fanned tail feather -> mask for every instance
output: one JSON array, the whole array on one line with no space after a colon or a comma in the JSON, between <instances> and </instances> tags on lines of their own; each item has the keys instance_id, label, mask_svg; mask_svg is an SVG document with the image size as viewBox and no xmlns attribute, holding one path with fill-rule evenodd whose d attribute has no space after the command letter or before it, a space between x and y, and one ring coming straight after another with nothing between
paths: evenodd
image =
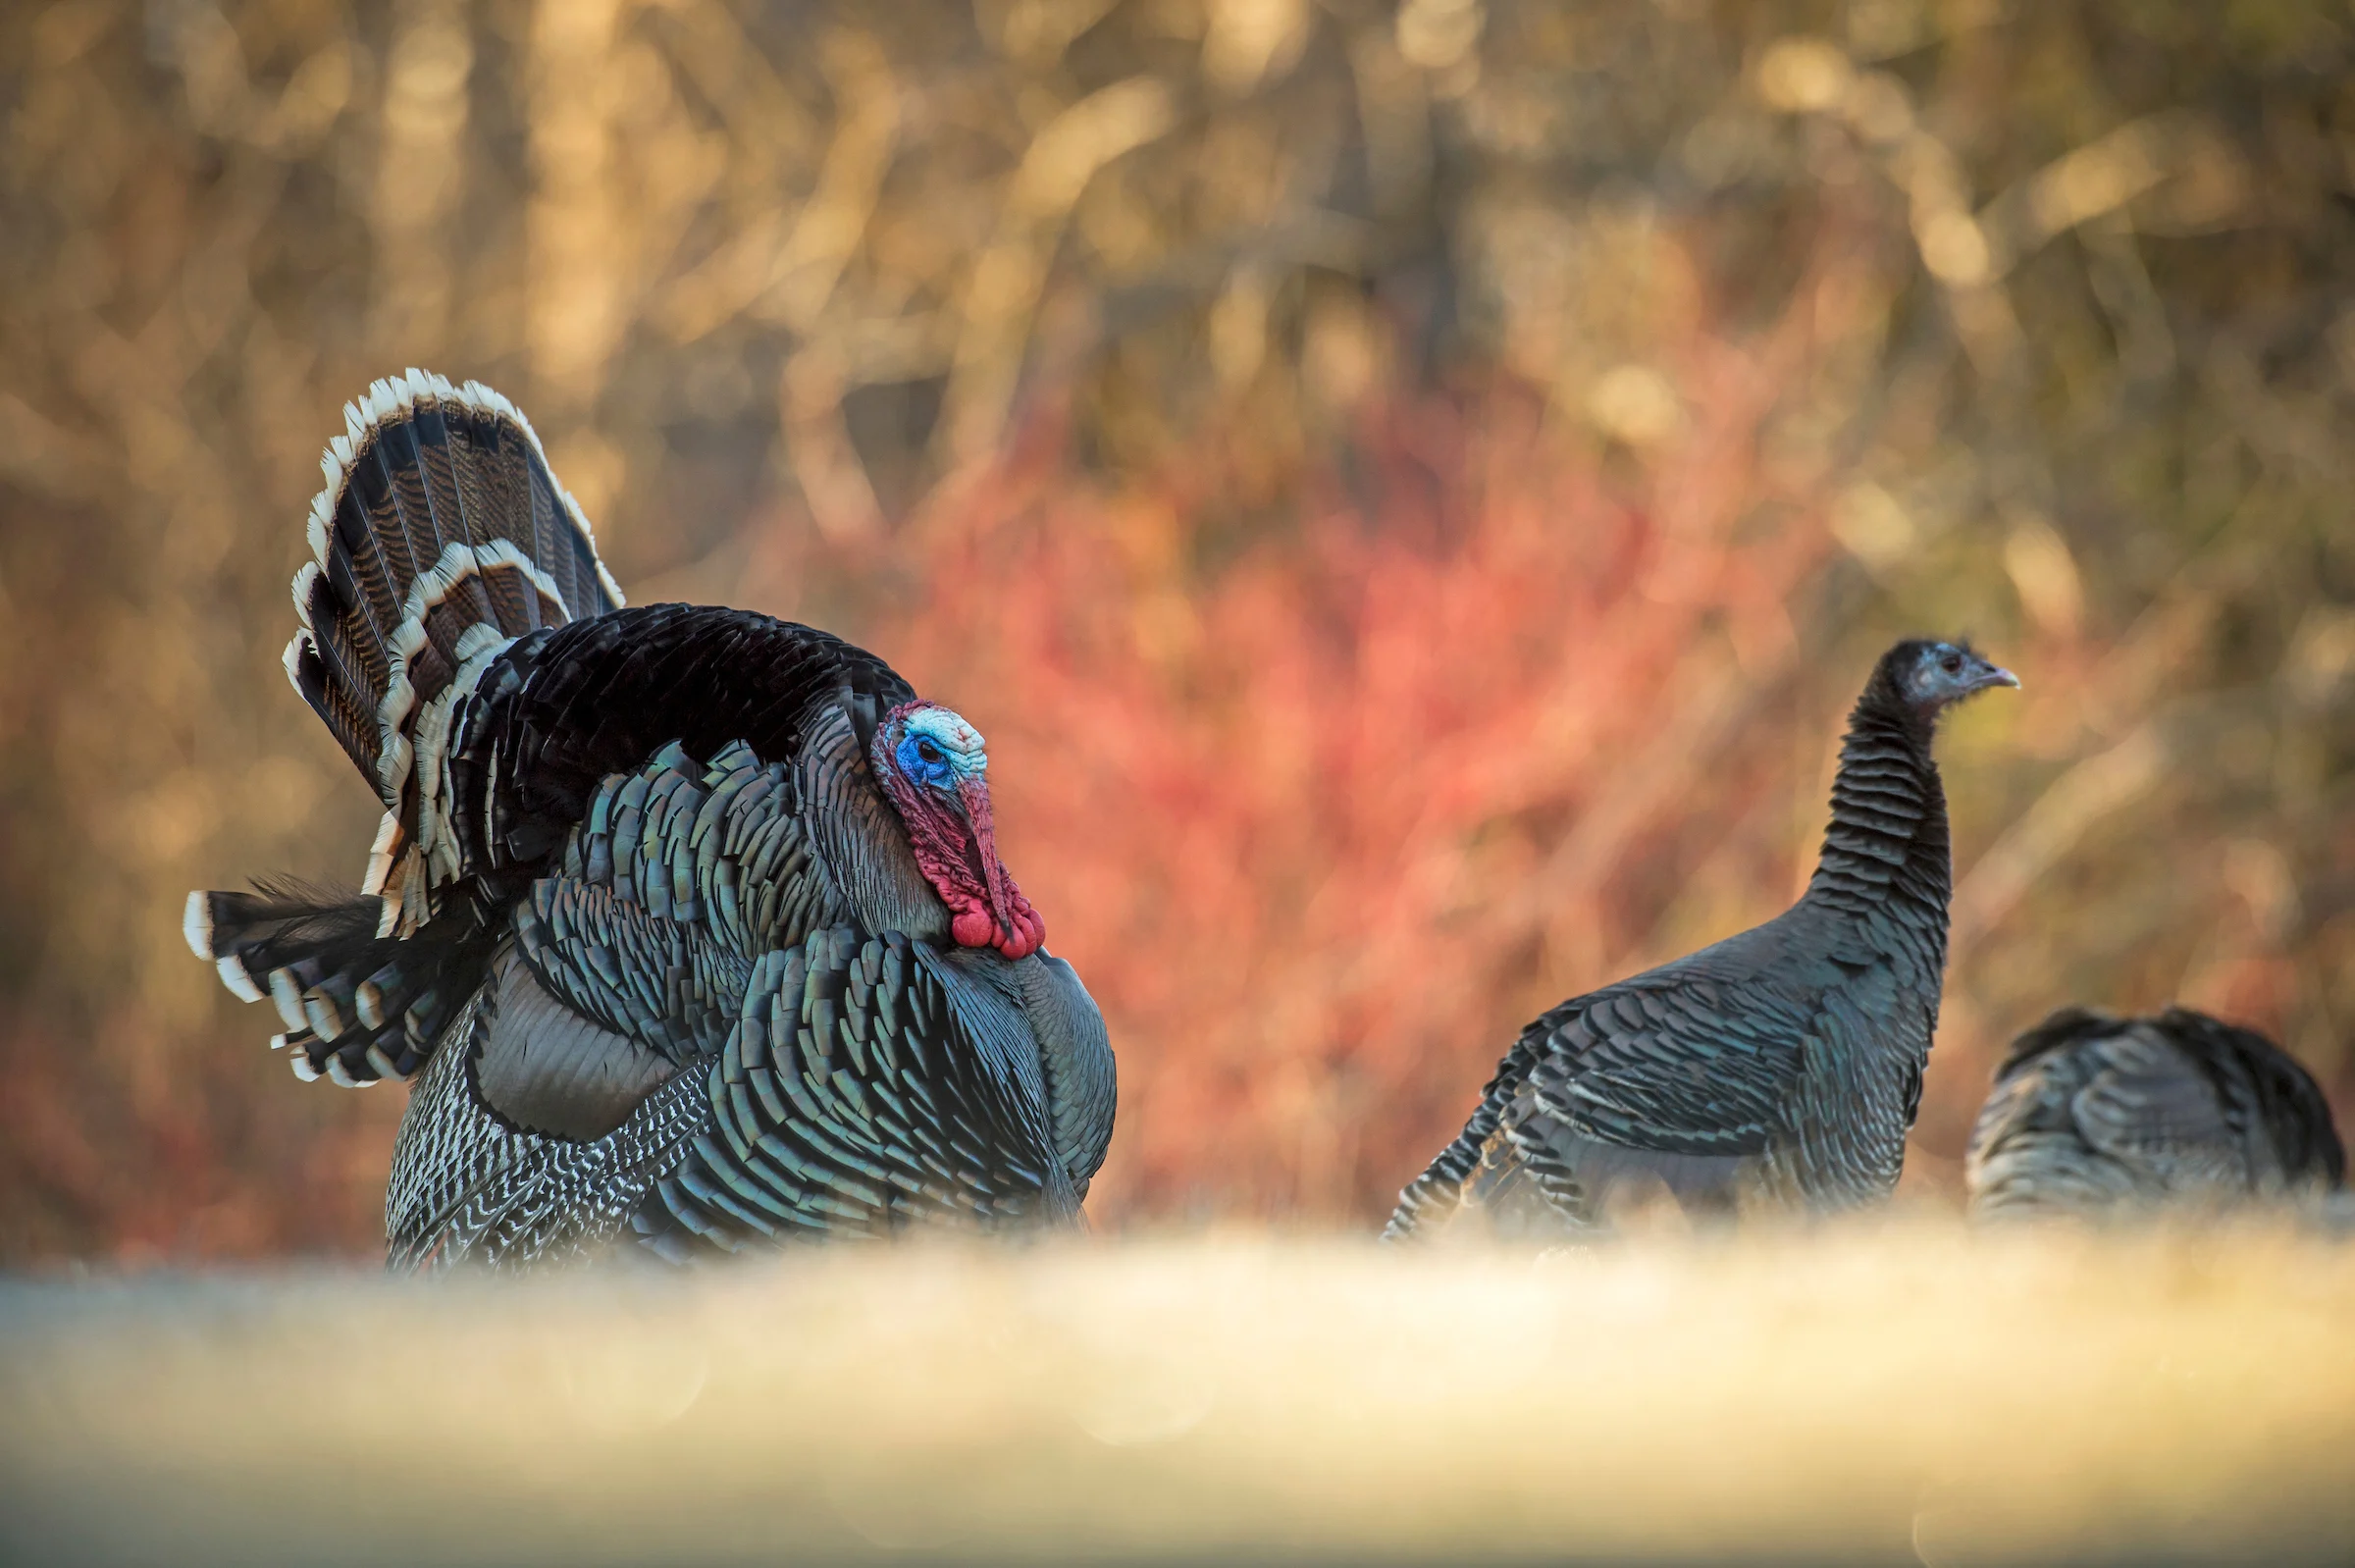
<instances>
[{"instance_id":1,"label":"fanned tail feather","mask_svg":"<svg viewBox=\"0 0 2355 1568\"><path fill-rule=\"evenodd\" d=\"M618 608L623 598L598 557L589 521L555 479L528 419L497 392L414 369L380 382L344 409L345 428L321 458L325 487L312 503L306 531L312 555L292 580L292 598L302 624L284 653L287 675L375 789L387 811L357 895L278 883L247 893L191 893L184 927L190 948L216 965L233 994L278 1005L298 1074L356 1085L414 1073L480 982L489 955L478 922L459 910L438 919L429 891L454 878L463 860L449 812L445 755L460 708L485 671L517 639Z\"/></svg>"},{"instance_id":2,"label":"fanned tail feather","mask_svg":"<svg viewBox=\"0 0 2355 1568\"><path fill-rule=\"evenodd\" d=\"M371 862L367 893L384 891L402 851L433 835L418 797L433 793L452 706L495 654L516 637L617 608L623 598L598 557L589 522L554 478L529 421L501 395L476 382L460 386L415 369L377 384L345 409L345 429L322 457L326 487L312 502L307 531L314 557L293 579L292 595L302 624L285 653L288 676L375 788L391 818Z\"/></svg>"},{"instance_id":3,"label":"fanned tail feather","mask_svg":"<svg viewBox=\"0 0 2355 1568\"><path fill-rule=\"evenodd\" d=\"M425 1060L481 979L484 957L470 930L427 928L413 938L378 937L379 898L281 881L258 884L254 893L195 892L189 896L183 932L195 955L215 964L227 987L246 1001L272 1000L287 1027L271 1044L289 1050L296 1075L362 1087L386 1077L408 1078Z\"/></svg>"}]
</instances>

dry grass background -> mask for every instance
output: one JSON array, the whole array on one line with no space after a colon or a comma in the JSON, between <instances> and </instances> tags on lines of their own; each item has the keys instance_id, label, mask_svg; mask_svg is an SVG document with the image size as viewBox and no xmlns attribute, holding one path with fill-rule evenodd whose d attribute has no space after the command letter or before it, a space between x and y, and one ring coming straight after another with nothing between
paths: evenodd
<instances>
[{"instance_id":1,"label":"dry grass background","mask_svg":"<svg viewBox=\"0 0 2355 1568\"><path fill-rule=\"evenodd\" d=\"M633 600L716 599L828 624L874 647L992 738L1009 861L1105 1007L1123 1062L1122 1126L1092 1208L1112 1228L1223 1216L1367 1224L1455 1124L1513 1026L1545 1004L1771 914L1810 864L1838 723L1873 653L1894 633L1969 628L2027 683L1962 715L1943 742L1960 864L1953 977L1908 1181L1945 1193L2000 1042L2061 1001L2203 1004L2270 1029L2355 1104L2355 29L2344 8L2272 0L1711 4L1706 0L1012 0L876 5L701 0L60 0L0 15L0 1260L368 1254L399 1096L299 1088L178 938L181 893L269 868L357 877L370 798L277 671L302 513L341 399L406 363L492 381L530 409Z\"/></svg>"}]
</instances>

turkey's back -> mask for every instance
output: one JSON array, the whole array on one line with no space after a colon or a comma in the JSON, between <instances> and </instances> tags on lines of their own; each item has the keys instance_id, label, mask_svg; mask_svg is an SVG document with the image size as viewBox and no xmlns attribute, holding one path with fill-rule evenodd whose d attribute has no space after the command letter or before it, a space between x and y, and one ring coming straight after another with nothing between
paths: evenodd
<instances>
[{"instance_id":1,"label":"turkey's back","mask_svg":"<svg viewBox=\"0 0 2355 1568\"><path fill-rule=\"evenodd\" d=\"M2334 1187L2343 1179L2344 1159L2325 1099L2305 1071L2261 1035L2180 1008L2150 1019L2120 1019L2074 1009L2062 1012L2017 1040L1975 1124L1964 1170L1975 1215L2130 1215L2172 1206L2216 1209Z\"/></svg>"}]
</instances>

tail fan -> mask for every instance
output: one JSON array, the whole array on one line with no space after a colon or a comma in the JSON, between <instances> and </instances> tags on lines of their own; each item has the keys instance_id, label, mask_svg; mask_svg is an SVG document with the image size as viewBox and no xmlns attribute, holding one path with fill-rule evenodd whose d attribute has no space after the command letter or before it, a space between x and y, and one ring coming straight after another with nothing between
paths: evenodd
<instances>
[{"instance_id":1,"label":"tail fan","mask_svg":"<svg viewBox=\"0 0 2355 1568\"><path fill-rule=\"evenodd\" d=\"M380 899L283 882L259 884L253 893L196 892L189 896L183 933L195 955L215 964L227 988L246 1001L272 1000L287 1027L271 1044L290 1050L296 1075L361 1087L385 1077L407 1078L422 1065L480 983L488 955L470 927L456 920L404 939L378 936Z\"/></svg>"},{"instance_id":2,"label":"tail fan","mask_svg":"<svg viewBox=\"0 0 2355 1568\"><path fill-rule=\"evenodd\" d=\"M301 626L285 653L288 677L374 787L387 811L358 894L275 882L250 893L191 893L183 928L188 943L243 1000L276 1002L298 1075L357 1085L414 1073L479 988L492 950L471 912L455 910L437 919L429 893L461 868L444 757L459 706L498 655L518 639L619 608L623 598L598 558L590 524L553 476L530 422L496 391L414 370L378 383L345 409L345 429L321 459L326 487L312 503L307 531L312 556L291 583Z\"/></svg>"},{"instance_id":3,"label":"tail fan","mask_svg":"<svg viewBox=\"0 0 2355 1568\"><path fill-rule=\"evenodd\" d=\"M307 534L314 557L294 577L291 594L303 624L285 653L288 676L375 788L388 812L363 891L387 896L382 927L390 935L403 900L391 872L411 849L434 861L436 787L453 703L467 693L491 658L517 637L618 608L624 599L598 557L590 523L553 476L531 424L505 397L476 382L457 388L440 376L415 370L378 383L345 409L345 429L321 459L327 486L312 503ZM413 907L404 924L412 928L427 913Z\"/></svg>"}]
</instances>

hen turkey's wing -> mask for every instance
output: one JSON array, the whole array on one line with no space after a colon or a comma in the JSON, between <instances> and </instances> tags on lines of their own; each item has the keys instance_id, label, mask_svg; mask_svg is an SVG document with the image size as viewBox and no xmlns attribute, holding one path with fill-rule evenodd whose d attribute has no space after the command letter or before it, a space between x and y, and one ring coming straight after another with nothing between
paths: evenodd
<instances>
[{"instance_id":1,"label":"hen turkey's wing","mask_svg":"<svg viewBox=\"0 0 2355 1568\"><path fill-rule=\"evenodd\" d=\"M1721 1209L1737 1201L1742 1173L1768 1149L1800 1072L1815 1012L1760 985L1655 973L1566 1004L1533 1025L1519 1048L1529 1063L1465 1180L1479 1208L1501 1229L1603 1224L1622 1202L1643 1203L1663 1190L1685 1209Z\"/></svg>"},{"instance_id":2,"label":"hen turkey's wing","mask_svg":"<svg viewBox=\"0 0 2355 1568\"><path fill-rule=\"evenodd\" d=\"M1757 982L1696 973L1699 956L1563 1003L1533 1021L1506 1054L1462 1131L1402 1193L1385 1234L1395 1240L1445 1223L1471 1195L1483 1210L1520 1202L1534 1185L1553 1212L1588 1218L1599 1185L1637 1176L1654 1176L1685 1196L1720 1187L1740 1162L1763 1152L1800 1071L1813 1008Z\"/></svg>"},{"instance_id":3,"label":"hen turkey's wing","mask_svg":"<svg viewBox=\"0 0 2355 1568\"><path fill-rule=\"evenodd\" d=\"M1806 1041L1817 1028L1816 1007L1761 983L1668 975L1621 983L1576 1001L1539 1020L1526 1039L1537 1059L1524 1095L1535 1107L1583 1136L1623 1148L1704 1157L1745 1157L1763 1153L1801 1071Z\"/></svg>"},{"instance_id":4,"label":"hen turkey's wing","mask_svg":"<svg viewBox=\"0 0 2355 1568\"><path fill-rule=\"evenodd\" d=\"M1066 1217L1076 1207L1043 1112L1009 1063L998 1061L961 1018L958 976L923 944L895 931L868 937L848 925L813 934L802 947L769 954L756 967L736 1028L706 1076L713 1121L641 1209L636 1224L645 1242L675 1262L702 1252L735 1252L749 1243L834 1234L886 1234L919 1223L987 1229L1010 1222Z\"/></svg>"}]
</instances>

